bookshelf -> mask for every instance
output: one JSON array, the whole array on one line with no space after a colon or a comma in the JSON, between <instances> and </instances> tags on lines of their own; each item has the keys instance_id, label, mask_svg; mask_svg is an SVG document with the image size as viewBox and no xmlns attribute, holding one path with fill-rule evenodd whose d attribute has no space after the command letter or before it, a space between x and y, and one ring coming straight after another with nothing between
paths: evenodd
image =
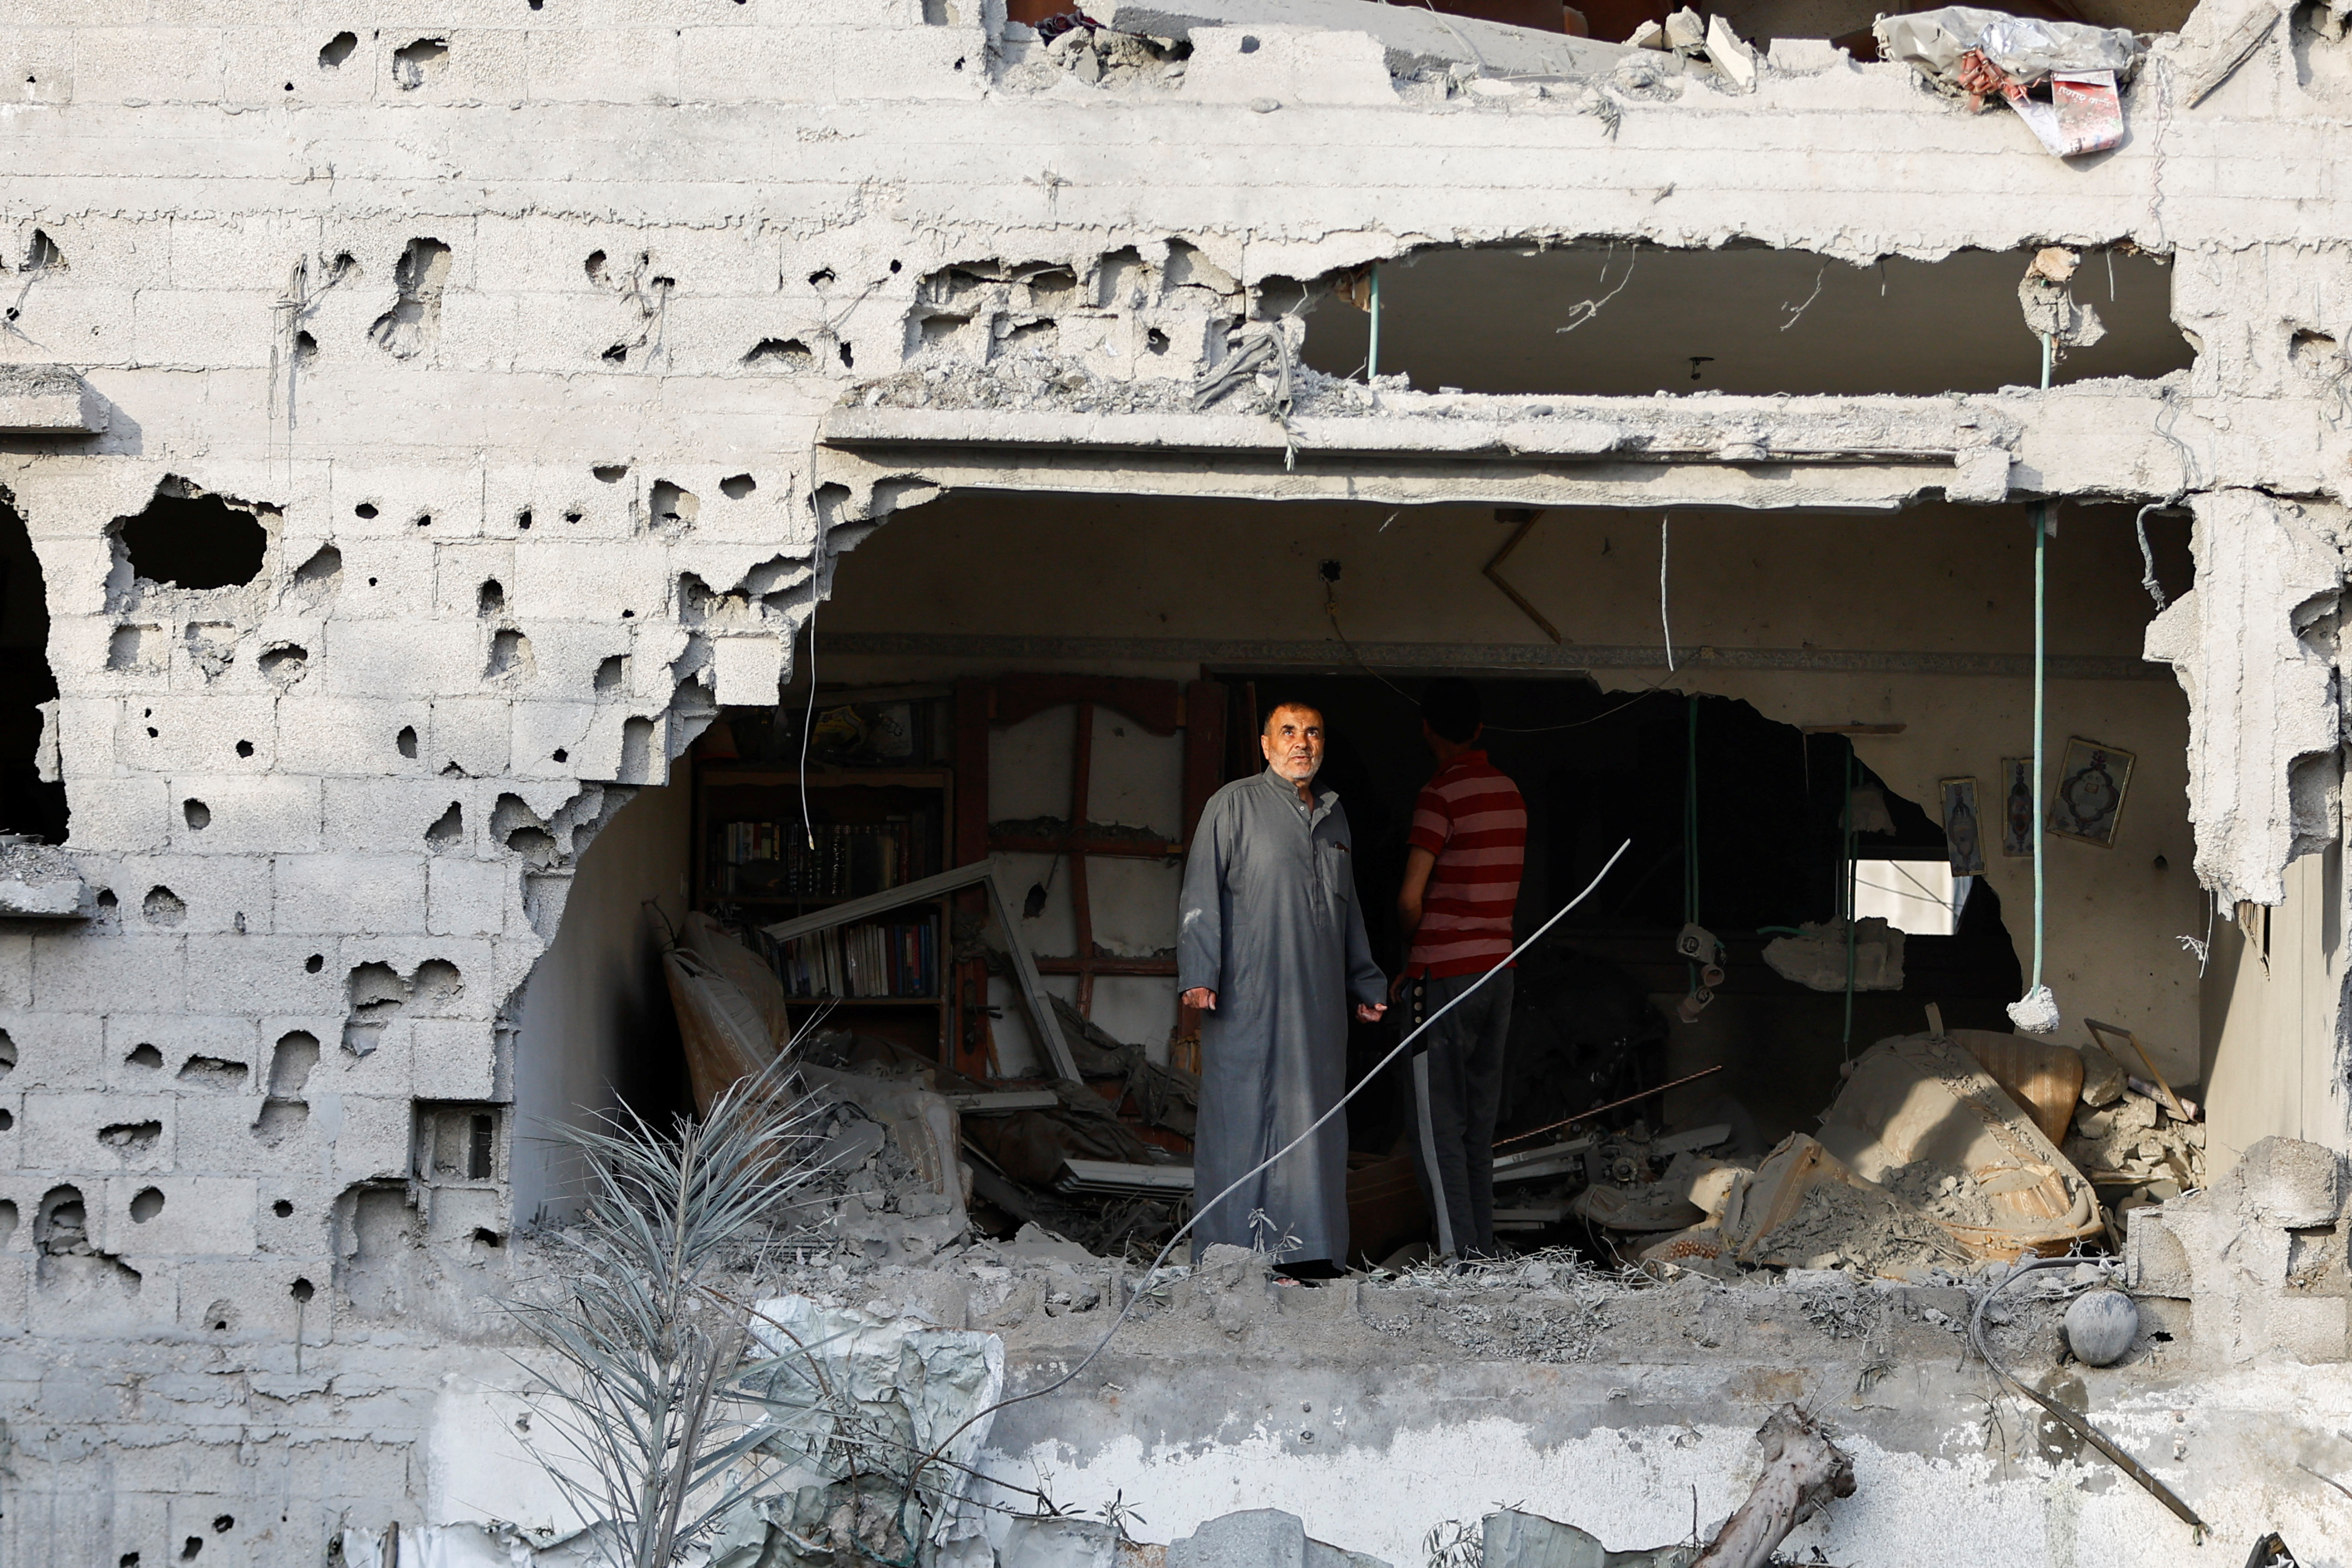
<instances>
[{"instance_id":1,"label":"bookshelf","mask_svg":"<svg viewBox=\"0 0 2352 1568\"><path fill-rule=\"evenodd\" d=\"M731 759L699 762L694 775L692 906L740 921L783 983L794 1012L824 1006L856 1011L857 1027L940 1055L955 1037L964 984L952 962L952 900L945 895L780 943L766 939L759 928L917 882L948 868L947 851L954 794L952 771L945 768L811 768L806 776L806 826L802 816L802 773L791 765Z\"/></svg>"}]
</instances>

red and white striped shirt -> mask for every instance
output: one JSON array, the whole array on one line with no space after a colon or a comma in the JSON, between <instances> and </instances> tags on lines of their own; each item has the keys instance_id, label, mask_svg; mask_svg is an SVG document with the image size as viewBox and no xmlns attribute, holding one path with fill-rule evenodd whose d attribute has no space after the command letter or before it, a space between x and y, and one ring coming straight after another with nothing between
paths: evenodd
<instances>
[{"instance_id":1,"label":"red and white striped shirt","mask_svg":"<svg viewBox=\"0 0 2352 1568\"><path fill-rule=\"evenodd\" d=\"M1492 766L1482 749L1461 752L1425 784L1417 800L1408 845L1436 856L1406 973L1444 976L1483 972L1507 956L1513 948L1513 917L1524 863L1527 830L1526 805L1512 781Z\"/></svg>"}]
</instances>

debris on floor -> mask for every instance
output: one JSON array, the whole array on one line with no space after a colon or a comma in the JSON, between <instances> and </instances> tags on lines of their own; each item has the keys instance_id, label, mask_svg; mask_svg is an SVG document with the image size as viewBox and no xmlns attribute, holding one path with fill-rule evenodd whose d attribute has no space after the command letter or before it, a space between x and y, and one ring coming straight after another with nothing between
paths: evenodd
<instances>
[{"instance_id":1,"label":"debris on floor","mask_svg":"<svg viewBox=\"0 0 2352 1568\"><path fill-rule=\"evenodd\" d=\"M1907 63L1933 88L1980 111L1996 97L2010 105L2051 154L2068 158L2111 148L2121 142L2124 124L2118 89L2134 73L2145 51L2133 32L1949 5L1934 11L1881 17L1874 28L1882 58Z\"/></svg>"},{"instance_id":2,"label":"debris on floor","mask_svg":"<svg viewBox=\"0 0 2352 1568\"><path fill-rule=\"evenodd\" d=\"M2048 1100L2053 1081L2071 1098L2075 1081L2062 1066L2076 1053L1986 1031L1960 1030L1885 1039L1854 1060L1844 1088L1824 1114L1819 1139L1794 1133L1750 1172L1728 1162L1689 1162L1652 1184L1643 1197L1613 1200L1625 1212L1665 1213L1679 1197L1690 1225L1642 1248L1642 1261L1726 1275L1742 1267L1849 1270L1897 1280L1938 1268L1965 1272L1981 1263L2068 1250L2105 1228L2091 1184L2060 1152L2024 1100ZM1975 1053L1980 1049L2008 1074L2015 1093Z\"/></svg>"},{"instance_id":3,"label":"debris on floor","mask_svg":"<svg viewBox=\"0 0 2352 1568\"><path fill-rule=\"evenodd\" d=\"M2113 1233L2095 1186L2121 1209L2172 1199L2201 1182L2204 1134L2158 1084L2142 1091L2108 1055L1987 1030L1950 1030L1885 1039L1855 1058L1816 1136L1795 1134L1759 1159L1745 1110L1718 1099L1707 1122L1661 1132L1642 1120L1505 1149L1496 1161L1498 1230L1526 1237L1580 1224L1622 1263L1732 1279L1756 1269L1835 1270L1892 1280L1964 1275L1986 1264L2064 1252ZM1176 1228L1193 1200L1189 1146L1200 1087L1193 1073L1157 1063L1055 998L1050 1006L1083 1079L997 1083L969 1078L902 1044L834 1026L811 1030L795 1045L811 1093L828 1105L824 1232L872 1264L920 1264L977 1232L1021 1247L1142 1261ZM699 1098L775 1052L784 999L758 954L699 916L667 961ZM1408 1156L1358 1153L1349 1162L1350 1217L1360 1262L1383 1259L1426 1239L1427 1210ZM1832 923L1773 943L1796 955L1843 986L1845 929ZM1899 973L1901 934L1858 923L1856 969Z\"/></svg>"},{"instance_id":4,"label":"debris on floor","mask_svg":"<svg viewBox=\"0 0 2352 1568\"><path fill-rule=\"evenodd\" d=\"M87 919L96 914L97 909L92 893L65 851L17 834L0 833L0 919Z\"/></svg>"},{"instance_id":5,"label":"debris on floor","mask_svg":"<svg viewBox=\"0 0 2352 1568\"><path fill-rule=\"evenodd\" d=\"M2174 1198L2205 1184L2206 1130L2201 1122L2179 1121L2159 1098L2128 1086L2120 1072L2100 1100L2093 1100L2094 1089L2086 1086L2063 1151L2096 1187L2125 1190L2108 1194L2110 1203L2119 1210Z\"/></svg>"},{"instance_id":6,"label":"debris on floor","mask_svg":"<svg viewBox=\"0 0 2352 1568\"><path fill-rule=\"evenodd\" d=\"M1759 74L1759 60L1754 48L1737 35L1719 15L1702 18L1697 12L1685 5L1661 20L1646 22L1626 40L1629 46L1671 53L1682 58L1711 66L1723 81L1740 93L1754 91Z\"/></svg>"}]
</instances>

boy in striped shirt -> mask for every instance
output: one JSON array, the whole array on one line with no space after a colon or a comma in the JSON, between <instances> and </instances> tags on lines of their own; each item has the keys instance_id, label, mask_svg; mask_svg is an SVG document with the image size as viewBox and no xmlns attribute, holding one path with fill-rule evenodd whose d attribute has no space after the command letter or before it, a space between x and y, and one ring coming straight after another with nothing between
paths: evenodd
<instances>
[{"instance_id":1,"label":"boy in striped shirt","mask_svg":"<svg viewBox=\"0 0 2352 1568\"><path fill-rule=\"evenodd\" d=\"M1440 765L1417 799L1398 910L1412 947L1399 986L1418 981L1425 986L1421 1016L1430 1016L1507 959L1514 946L1513 920L1525 855L1527 813L1520 793L1476 745L1483 729L1479 693L1466 679L1448 678L1432 681L1422 697L1423 735ZM1441 1252L1466 1258L1494 1254L1492 1135L1498 1111L1514 980L1506 968L1428 1030L1412 1062L1418 1117L1417 1163L1438 1223Z\"/></svg>"}]
</instances>

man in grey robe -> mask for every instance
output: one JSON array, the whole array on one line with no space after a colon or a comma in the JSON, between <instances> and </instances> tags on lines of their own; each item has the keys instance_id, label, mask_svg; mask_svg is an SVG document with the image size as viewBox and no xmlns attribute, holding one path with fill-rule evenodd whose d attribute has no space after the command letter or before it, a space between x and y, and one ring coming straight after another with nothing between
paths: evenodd
<instances>
[{"instance_id":1,"label":"man in grey robe","mask_svg":"<svg viewBox=\"0 0 2352 1568\"><path fill-rule=\"evenodd\" d=\"M1206 805L1189 856L1181 898L1177 965L1182 1002L1202 1011L1202 1077L1195 1142L1195 1203L1203 1205L1304 1131L1345 1093L1349 1012L1370 1023L1385 1012L1385 979L1370 953L1355 888L1349 823L1334 792L1313 784L1325 753L1323 716L1303 704L1283 704L1270 711L1260 741L1267 770L1224 786ZM1210 1244L1227 1243L1276 1252L1284 1270L1314 1277L1343 1269L1348 1250L1345 1115L1204 1213L1193 1231L1195 1257Z\"/></svg>"}]
</instances>

